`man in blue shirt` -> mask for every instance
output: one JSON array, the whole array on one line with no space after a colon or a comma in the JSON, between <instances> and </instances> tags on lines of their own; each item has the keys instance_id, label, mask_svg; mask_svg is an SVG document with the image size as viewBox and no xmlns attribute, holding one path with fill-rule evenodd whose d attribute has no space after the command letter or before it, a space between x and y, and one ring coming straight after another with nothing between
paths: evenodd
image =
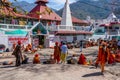
<instances>
[{"instance_id":1,"label":"man in blue shirt","mask_svg":"<svg viewBox=\"0 0 120 80\"><path fill-rule=\"evenodd\" d=\"M68 49L66 44L65 43L64 41L63 44L61 47L61 59L62 63L65 63L66 62L66 58L68 53Z\"/></svg>"}]
</instances>

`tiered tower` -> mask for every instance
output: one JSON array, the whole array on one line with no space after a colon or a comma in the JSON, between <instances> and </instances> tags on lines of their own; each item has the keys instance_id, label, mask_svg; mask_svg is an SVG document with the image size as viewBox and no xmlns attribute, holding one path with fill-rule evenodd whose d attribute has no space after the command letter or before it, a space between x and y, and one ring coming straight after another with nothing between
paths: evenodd
<instances>
[{"instance_id":1,"label":"tiered tower","mask_svg":"<svg viewBox=\"0 0 120 80\"><path fill-rule=\"evenodd\" d=\"M72 22L71 13L68 0L66 0L66 1L63 12L62 17L61 25L63 25L67 26L67 27L69 30L71 26L73 26ZM69 26L70 26L70 27L69 28Z\"/></svg>"}]
</instances>

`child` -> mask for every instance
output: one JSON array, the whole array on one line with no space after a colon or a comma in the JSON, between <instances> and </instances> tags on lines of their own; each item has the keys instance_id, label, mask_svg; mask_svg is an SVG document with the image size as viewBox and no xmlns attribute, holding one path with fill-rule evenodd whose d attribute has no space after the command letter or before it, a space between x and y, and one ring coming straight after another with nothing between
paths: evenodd
<instances>
[{"instance_id":1,"label":"child","mask_svg":"<svg viewBox=\"0 0 120 80\"><path fill-rule=\"evenodd\" d=\"M33 59L33 64L39 64L40 63L40 59L38 58L40 58L38 54L35 54L34 58Z\"/></svg>"}]
</instances>

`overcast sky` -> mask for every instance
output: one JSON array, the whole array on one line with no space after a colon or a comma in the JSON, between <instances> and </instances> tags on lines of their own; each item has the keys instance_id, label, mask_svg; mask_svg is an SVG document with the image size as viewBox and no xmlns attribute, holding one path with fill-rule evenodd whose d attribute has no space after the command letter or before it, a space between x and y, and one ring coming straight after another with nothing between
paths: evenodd
<instances>
[{"instance_id":1,"label":"overcast sky","mask_svg":"<svg viewBox=\"0 0 120 80\"><path fill-rule=\"evenodd\" d=\"M60 9L63 7L66 0L48 0L49 2L47 5L52 8L55 9L59 10ZM26 1L30 3L33 3L37 0L16 0L19 1ZM69 0L69 3L72 3L76 1L77 0ZM13 1L15 0L11 0L9 1Z\"/></svg>"}]
</instances>

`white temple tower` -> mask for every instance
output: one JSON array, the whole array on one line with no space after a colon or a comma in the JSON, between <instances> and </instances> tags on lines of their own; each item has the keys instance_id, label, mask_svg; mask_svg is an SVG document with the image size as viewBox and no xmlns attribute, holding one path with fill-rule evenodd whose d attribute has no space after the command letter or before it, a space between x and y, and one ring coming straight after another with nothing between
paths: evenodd
<instances>
[{"instance_id":1,"label":"white temple tower","mask_svg":"<svg viewBox=\"0 0 120 80\"><path fill-rule=\"evenodd\" d=\"M64 9L62 15L61 25L63 25L67 27L67 30L71 30L72 28L71 27L73 26L72 22L71 13L68 0L66 0L66 2L64 6Z\"/></svg>"}]
</instances>

